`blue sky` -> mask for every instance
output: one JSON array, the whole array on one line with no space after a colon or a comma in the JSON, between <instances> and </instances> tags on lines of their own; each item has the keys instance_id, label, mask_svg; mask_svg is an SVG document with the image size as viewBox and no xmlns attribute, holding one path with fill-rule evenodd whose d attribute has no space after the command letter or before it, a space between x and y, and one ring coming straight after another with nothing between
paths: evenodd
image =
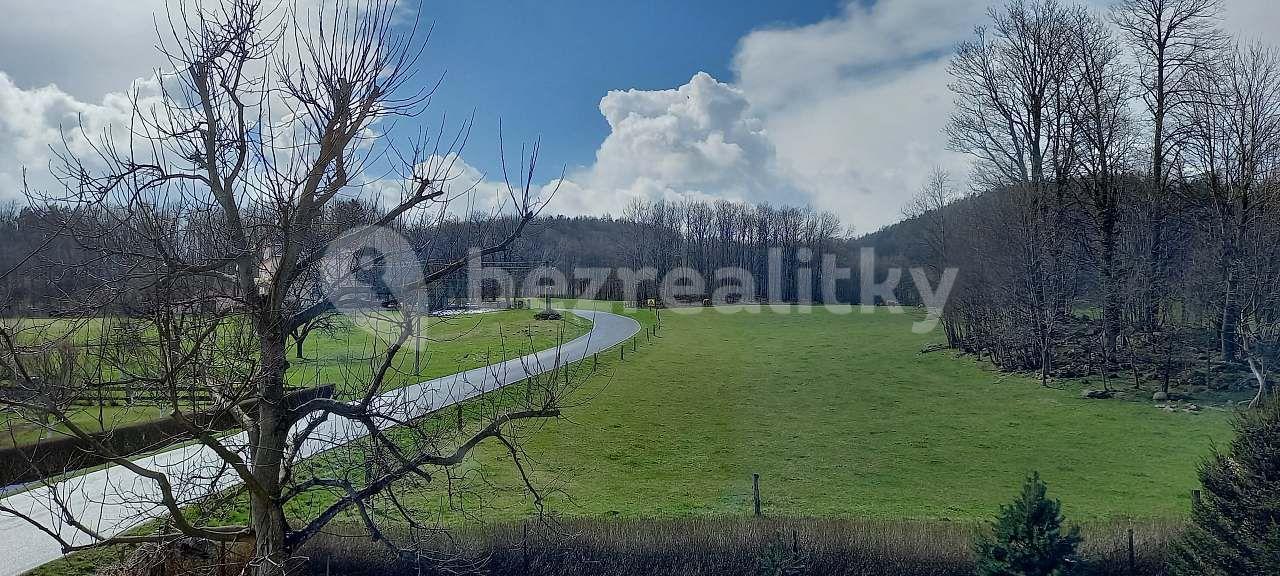
<instances>
[{"instance_id":1,"label":"blue sky","mask_svg":"<svg viewBox=\"0 0 1280 576\"><path fill-rule=\"evenodd\" d=\"M635 200L722 199L808 206L833 212L863 233L899 220L903 206L935 167L948 171L961 191L966 191L973 160L948 150L943 130L953 107L946 68L954 46L987 20L986 9L1004 0L656 0L631 2L580 0L471 0L422 4L424 21L436 26L419 72L422 83L446 76L432 106L421 118L399 124L393 136L438 123L444 113L453 127L475 110L475 129L457 167L457 182L485 180L475 203L489 202L498 179L497 124L502 118L510 158L519 152L519 144L541 136L543 148L537 185L551 186L563 167L566 176L547 213L615 215ZM97 129L128 123L127 89L147 84L161 60L155 50L154 16L167 0L0 0L6 17L0 20L0 200L15 197L25 170L34 187L57 185L48 174L49 146L59 141L59 129L81 120ZM1280 25L1280 5L1274 0L1224 0L1223 27L1245 39L1271 40ZM1100 14L1112 0L1078 0ZM287 0L305 8L325 0Z\"/></svg>"},{"instance_id":2,"label":"blue sky","mask_svg":"<svg viewBox=\"0 0 1280 576\"><path fill-rule=\"evenodd\" d=\"M631 89L654 90L681 86L700 70L724 81L732 80L731 62L739 40L754 29L809 24L839 13L841 2L834 0L779 1L775 0L670 0L633 2L554 0L544 1L482 0L463 2L424 2L421 18L436 25L427 48L423 78L433 80L443 73L443 81L427 117L434 119L444 112L456 120L475 110L475 129L464 156L469 164L494 175L498 172L496 134L500 118L509 148L542 135L543 174L558 173L561 166L574 167L590 164L610 129L597 108L601 98L610 90Z\"/></svg>"}]
</instances>

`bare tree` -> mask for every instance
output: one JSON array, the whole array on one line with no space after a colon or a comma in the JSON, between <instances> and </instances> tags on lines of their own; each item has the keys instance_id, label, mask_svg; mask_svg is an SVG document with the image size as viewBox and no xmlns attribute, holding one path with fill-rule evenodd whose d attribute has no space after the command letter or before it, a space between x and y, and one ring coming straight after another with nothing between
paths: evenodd
<instances>
[{"instance_id":1,"label":"bare tree","mask_svg":"<svg viewBox=\"0 0 1280 576\"><path fill-rule=\"evenodd\" d=\"M1243 304L1241 292L1248 255L1245 248L1276 200L1276 169L1280 153L1280 61L1274 48L1253 45L1234 50L1213 70L1199 76L1198 89L1206 98L1186 108L1186 122L1190 131L1186 145L1190 166L1204 182L1214 218L1211 231L1219 246L1221 290L1218 329L1219 351L1225 361L1239 360ZM1257 256L1268 258L1266 253Z\"/></svg>"},{"instance_id":2,"label":"bare tree","mask_svg":"<svg viewBox=\"0 0 1280 576\"><path fill-rule=\"evenodd\" d=\"M952 149L976 156L980 163L975 169L980 185L999 187L1016 183L1048 188L1055 176L1055 153L1062 149L1067 124L1061 121L1065 113L1057 97L1066 77L1070 55L1066 41L1072 25L1071 10L1052 0L1014 0L1005 7L991 9L992 29L977 28L974 39L960 44L950 66L951 90L957 95L956 110L947 129Z\"/></svg>"},{"instance_id":3,"label":"bare tree","mask_svg":"<svg viewBox=\"0 0 1280 576\"><path fill-rule=\"evenodd\" d=\"M1150 142L1150 162L1148 166L1145 206L1148 212L1148 253L1144 273L1147 278L1142 311L1147 324L1158 322L1159 291L1164 283L1167 254L1165 234L1169 195L1173 178L1179 173L1176 149L1187 134L1173 121L1180 109L1196 101L1198 96L1196 77L1206 70L1225 43L1225 37L1216 27L1222 0L1122 0L1113 9L1113 19L1126 36L1138 63L1137 85L1148 113L1147 126Z\"/></svg>"},{"instance_id":4,"label":"bare tree","mask_svg":"<svg viewBox=\"0 0 1280 576\"><path fill-rule=\"evenodd\" d=\"M1079 187L1096 232L1096 257L1101 282L1102 320L1104 339L1104 355L1109 359L1115 355L1121 312L1121 307L1117 260L1117 240L1123 187L1134 147L1134 131L1129 115L1130 73L1124 62L1121 50L1105 23L1082 12L1069 40L1073 52L1068 111L1074 126L1072 132L1079 145Z\"/></svg>"},{"instance_id":5,"label":"bare tree","mask_svg":"<svg viewBox=\"0 0 1280 576\"><path fill-rule=\"evenodd\" d=\"M189 436L221 460L217 471L147 467L80 426L57 402L7 397L4 404L41 412L110 462L156 486L158 497L135 503L140 511L158 505L167 516L167 532L149 535L104 534L52 492L54 511L79 537L36 523L68 551L114 543L165 542L181 537L253 542L255 575L283 574L293 551L341 514L355 512L376 539L384 536L369 509L376 497L393 497L396 484L406 478L429 479L462 461L482 440L496 439L518 455L511 431L519 420L558 416L563 391L554 384L533 388L515 404L486 403L477 426L410 426L398 442L381 430L389 424L410 425L403 407L379 399L401 376L397 355L415 333L416 310L385 315L368 357L370 370L342 387L343 397L288 403L288 339L341 305L375 307L341 280L322 299L313 294L315 273L347 246L375 246L381 230L440 209L455 195L447 185L467 128L452 136L430 131L403 150L385 136L393 121L420 115L431 93L412 83L424 40L414 21L402 26L391 1L337 2L309 11L251 0L173 5L159 20L167 25L159 41L170 71L160 74L158 97L135 96L131 123L100 134L70 134L56 166L67 193L33 195L32 204L62 205L62 232L113 272L71 305L79 318L94 319L128 309L130 332L140 336L131 355L119 354L119 331L104 332L102 350L79 376L97 386L120 385L153 389ZM471 255L479 258L505 250L544 205L533 185L537 146L521 157L518 179L506 183L506 201L517 222ZM301 465L316 445L329 446L363 434L386 462L365 475ZM389 205L368 226L337 235L326 230L326 209L350 195L375 194ZM207 512L226 496L191 489L192 483L211 488L225 485L233 477L250 506L246 524L211 525ZM213 412L234 415L245 435L221 436L181 400L181 391L195 385L210 397ZM388 289L408 295L466 266L465 257L423 274L390 275ZM22 361L23 340L6 327L0 334L20 385L34 385L32 370ZM284 507L318 491L333 495L333 503L292 525ZM338 275L360 279L369 261L339 260ZM408 269L419 265L411 254L377 254L373 266L395 260ZM348 423L343 434L320 438L334 419ZM398 174L390 180L372 177L390 163ZM75 220L94 219L94 227L76 227Z\"/></svg>"},{"instance_id":6,"label":"bare tree","mask_svg":"<svg viewBox=\"0 0 1280 576\"><path fill-rule=\"evenodd\" d=\"M1055 0L1013 0L1005 6L991 9L992 29L977 28L974 39L960 44L950 66L957 107L946 130L953 149L976 157L975 181L986 188L1010 190L1015 205L1030 212L1017 220L1025 226L1025 244L1017 249L1026 256L1016 263L1025 279L1016 285L1029 291L1024 302L1031 306L1026 319L1036 327L1042 381L1047 383L1051 369L1052 339L1057 320L1068 305L1068 290L1062 256L1067 186L1076 154L1067 107L1067 80L1071 58L1069 39L1078 9L1065 7Z\"/></svg>"},{"instance_id":7,"label":"bare tree","mask_svg":"<svg viewBox=\"0 0 1280 576\"><path fill-rule=\"evenodd\" d=\"M940 276L951 260L950 250L955 230L955 222L949 222L946 208L959 198L951 180L950 174L940 168L935 167L931 172L926 182L904 208L904 217L922 219L924 226L921 241L928 253L927 264L935 279Z\"/></svg>"}]
</instances>

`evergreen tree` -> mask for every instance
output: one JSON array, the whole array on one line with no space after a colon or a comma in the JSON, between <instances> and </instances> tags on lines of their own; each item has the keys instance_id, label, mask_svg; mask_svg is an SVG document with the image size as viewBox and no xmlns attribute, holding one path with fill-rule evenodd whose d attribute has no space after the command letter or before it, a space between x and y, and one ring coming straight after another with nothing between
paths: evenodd
<instances>
[{"instance_id":1,"label":"evergreen tree","mask_svg":"<svg viewBox=\"0 0 1280 576\"><path fill-rule=\"evenodd\" d=\"M1170 560L1175 575L1211 576L1280 574L1280 402L1271 402L1261 408L1238 416L1235 422L1236 436L1226 454L1217 450L1200 468L1203 497L1193 508L1191 524Z\"/></svg>"},{"instance_id":2,"label":"evergreen tree","mask_svg":"<svg viewBox=\"0 0 1280 576\"><path fill-rule=\"evenodd\" d=\"M976 543L977 573L981 576L1057 576L1065 573L1081 539L1077 528L1073 527L1064 532L1060 501L1047 499L1047 487L1041 480L1038 473L1033 473L1026 481L1018 498L1010 504L1002 506L1000 515L991 527L990 534L982 534Z\"/></svg>"}]
</instances>

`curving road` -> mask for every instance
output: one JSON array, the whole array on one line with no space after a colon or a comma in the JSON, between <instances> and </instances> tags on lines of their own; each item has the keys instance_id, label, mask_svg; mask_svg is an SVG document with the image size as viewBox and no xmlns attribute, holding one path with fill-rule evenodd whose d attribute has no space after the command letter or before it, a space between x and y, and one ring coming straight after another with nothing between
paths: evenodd
<instances>
[{"instance_id":1,"label":"curving road","mask_svg":"<svg viewBox=\"0 0 1280 576\"><path fill-rule=\"evenodd\" d=\"M414 418L576 361L625 341L639 331L640 325L633 319L601 311L571 310L574 314L594 322L591 331L556 348L394 390L375 399L380 412L399 419ZM0 504L23 513L75 544L87 544L91 539L60 520L50 494L57 493L80 521L105 536L115 535L160 514L158 485L117 466L113 466L4 498ZM193 444L135 460L142 466L167 473L171 477L189 480L174 487L183 502L237 484L240 479L219 469L220 458L204 445ZM61 548L53 538L16 516L0 512L0 557L7 559L0 565L0 576L13 576L63 556ZM321 424L300 451L301 456L310 456L364 436L363 427L333 417ZM246 440L244 432L222 439L230 447L244 450Z\"/></svg>"}]
</instances>

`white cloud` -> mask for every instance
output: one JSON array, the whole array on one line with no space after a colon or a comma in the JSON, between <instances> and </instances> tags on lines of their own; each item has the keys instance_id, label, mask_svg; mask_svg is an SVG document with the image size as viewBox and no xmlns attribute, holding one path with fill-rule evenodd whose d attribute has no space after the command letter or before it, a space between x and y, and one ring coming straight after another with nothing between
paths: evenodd
<instances>
[{"instance_id":1,"label":"white cloud","mask_svg":"<svg viewBox=\"0 0 1280 576\"><path fill-rule=\"evenodd\" d=\"M758 30L741 39L734 63L741 85L757 106L772 109L819 98L833 89L843 90L884 80L921 59L948 58L952 45L971 34L973 25L981 21L987 2L979 0L883 0L869 7L857 2L847 4L839 16L807 26Z\"/></svg>"},{"instance_id":2,"label":"white cloud","mask_svg":"<svg viewBox=\"0 0 1280 576\"><path fill-rule=\"evenodd\" d=\"M6 72L12 82L27 89L54 84L67 94L88 102L98 101L105 94L122 90L134 79L151 77L155 68L165 62L156 50L156 21L165 22L165 0L49 0L4 2L4 17L0 19L0 71Z\"/></svg>"},{"instance_id":3,"label":"white cloud","mask_svg":"<svg viewBox=\"0 0 1280 576\"><path fill-rule=\"evenodd\" d=\"M947 151L941 131L951 107L945 66L954 44L968 35L983 16L985 0L885 0L870 8L851 2L839 17L808 26L755 31L741 40L734 62L737 80L730 85L700 73L676 90L609 92L599 106L612 130L597 152L595 164L570 175L553 209L568 212L617 212L632 198L720 197L753 202L766 201L832 210L863 231L897 220L904 199L917 189L932 166L941 165L964 175L968 170L965 159Z\"/></svg>"},{"instance_id":4,"label":"white cloud","mask_svg":"<svg viewBox=\"0 0 1280 576\"><path fill-rule=\"evenodd\" d=\"M557 212L580 213L619 212L633 197L647 200L718 197L750 202L791 200L794 204L797 191L781 176L773 144L741 90L698 72L687 84L674 89L650 91L637 90L611 91L601 100L599 108L612 130L597 151L594 165L570 174L552 207Z\"/></svg>"},{"instance_id":5,"label":"white cloud","mask_svg":"<svg viewBox=\"0 0 1280 576\"><path fill-rule=\"evenodd\" d=\"M951 170L959 180L968 175L969 159L946 150L942 131L953 104L945 68L953 46L984 21L989 0L880 0L871 5L850 1L838 16L811 25L757 30L743 38L733 59L735 78L718 80L702 73L674 89L611 91L601 99L600 108L612 130L597 151L594 164L570 172L550 212L616 214L633 198L717 198L797 204L832 210L864 232L897 219L900 208L935 164ZM161 0L120 3L103 0L84 0L76 2L16 3L0 21L0 198L14 196L25 165L37 185L48 186L48 146L59 141L58 126L71 127L82 117L92 130L127 121L129 108L123 92L134 77L147 77L159 63L151 14L164 14ZM1244 37L1268 39L1280 23L1280 10L1273 0L1225 0L1224 27ZM501 195L498 174L491 179L460 161L452 187L479 181L471 207L490 206ZM450 209L466 210L466 199Z\"/></svg>"},{"instance_id":6,"label":"white cloud","mask_svg":"<svg viewBox=\"0 0 1280 576\"><path fill-rule=\"evenodd\" d=\"M801 187L811 193L817 208L832 210L863 232L897 220L904 201L918 189L932 166L939 165L963 177L968 171L966 159L948 151L942 131L952 107L946 65L955 44L972 34L973 26L983 21L986 0L883 0L869 7L856 3L847 4L841 16L808 26L752 32L741 41L734 63L740 87L761 114L777 148L779 158Z\"/></svg>"},{"instance_id":7,"label":"white cloud","mask_svg":"<svg viewBox=\"0 0 1280 576\"><path fill-rule=\"evenodd\" d=\"M90 157L87 144L80 131L94 138L109 129L117 130L128 126L133 106L130 95L135 89L145 108L157 97L158 85L155 80L137 80L129 92L107 93L97 104L81 101L53 85L27 90L20 89L4 72L0 70L0 200L16 199L20 194L24 167L31 187L36 190L55 190L60 186L50 173L51 147L60 147L63 141L62 134L67 133L66 143L75 154Z\"/></svg>"}]
</instances>

